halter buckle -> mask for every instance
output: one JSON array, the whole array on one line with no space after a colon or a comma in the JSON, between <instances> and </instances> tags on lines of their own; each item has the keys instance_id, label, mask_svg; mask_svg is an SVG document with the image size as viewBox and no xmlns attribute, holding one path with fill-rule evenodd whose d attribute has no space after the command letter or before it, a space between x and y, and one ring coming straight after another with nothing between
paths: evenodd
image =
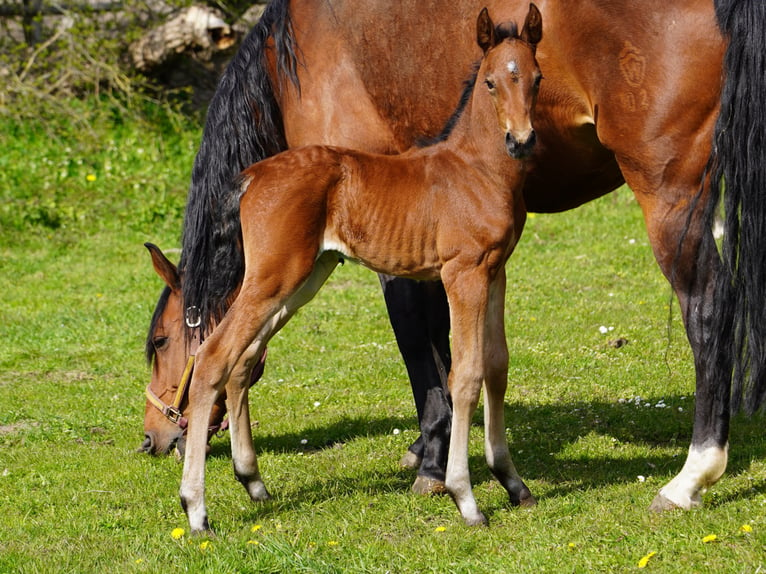
<instances>
[{"instance_id":1,"label":"halter buckle","mask_svg":"<svg viewBox=\"0 0 766 574\"><path fill-rule=\"evenodd\" d=\"M171 422L175 424L179 424L180 419L182 418L182 414L180 410L173 406L167 406L164 410L164 414Z\"/></svg>"}]
</instances>

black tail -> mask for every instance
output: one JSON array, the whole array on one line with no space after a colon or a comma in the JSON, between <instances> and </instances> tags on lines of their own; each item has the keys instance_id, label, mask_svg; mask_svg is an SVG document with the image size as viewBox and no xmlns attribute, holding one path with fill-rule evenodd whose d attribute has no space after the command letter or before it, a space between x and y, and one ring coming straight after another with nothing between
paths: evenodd
<instances>
[{"instance_id":1,"label":"black tail","mask_svg":"<svg viewBox=\"0 0 766 574\"><path fill-rule=\"evenodd\" d=\"M720 29L729 42L724 61L724 82L710 165L713 169L712 206L716 206L723 194L725 233L722 249L723 262L716 288L714 325L712 332L717 339L713 344L719 357L717 377L726 380L732 375L732 409L753 413L763 406L766 395L766 109L763 104L766 91L766 2L762 0L714 0ZM708 223L712 225L714 210L710 208Z\"/></svg>"},{"instance_id":2,"label":"black tail","mask_svg":"<svg viewBox=\"0 0 766 574\"><path fill-rule=\"evenodd\" d=\"M179 270L183 277L183 293L185 305L199 308L203 325L220 320L226 311L227 301L242 279L244 271L239 213L240 194L236 181L241 171L252 163L277 153L286 147L281 113L278 107L264 57L268 37L273 37L280 71L297 84L297 61L287 0L274 0L268 7L259 22L247 36L222 76L208 110L202 141L194 164L185 217Z\"/></svg>"}]
</instances>

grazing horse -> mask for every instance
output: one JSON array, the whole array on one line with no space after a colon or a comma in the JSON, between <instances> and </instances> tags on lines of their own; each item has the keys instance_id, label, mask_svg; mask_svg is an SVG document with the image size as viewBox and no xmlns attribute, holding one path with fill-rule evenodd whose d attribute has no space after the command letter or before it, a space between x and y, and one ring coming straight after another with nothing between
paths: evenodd
<instances>
[{"instance_id":1,"label":"grazing horse","mask_svg":"<svg viewBox=\"0 0 766 574\"><path fill-rule=\"evenodd\" d=\"M751 413L763 406L766 389L764 334L766 250L763 233L766 228L766 162L762 161L766 137L764 46L766 3L759 0L578 0L539 0L547 35L537 48L537 58L545 78L535 109L537 143L531 157L523 195L528 211L553 212L571 209L628 183L641 207L656 260L679 300L696 371L696 403L691 445L681 472L660 490L651 508L693 508L726 469L730 414L739 408ZM417 140L438 134L459 99L463 70L479 56L468 32L475 14L485 3L497 20L517 20L527 8L527 0L425 0L400 5L381 0L330 3L305 0L274 0L233 58L210 105L205 131L192 175L179 271L183 284L168 297L177 307L161 299L154 317L177 330L166 340L150 331L148 349L155 363L151 386L159 392L174 388L182 376L194 328L182 332L184 308L198 306L206 334L222 318L243 275L237 177L249 164L287 148L310 144L331 144L384 153L401 152ZM382 280L390 317L412 384L421 431L408 459L421 463L413 490L425 491L444 480L451 408L444 381L450 367L449 316L443 288L437 283L398 278ZM145 425L159 451L181 434L152 407L147 410ZM725 240L719 253L711 229L725 178ZM170 365L166 349L178 347L180 358Z\"/></svg>"},{"instance_id":2,"label":"grazing horse","mask_svg":"<svg viewBox=\"0 0 766 574\"><path fill-rule=\"evenodd\" d=\"M478 16L476 38L484 54L464 106L442 142L394 156L323 146L298 147L251 165L242 175L241 217L245 272L240 292L223 319L200 347L189 391L191 410L180 495L193 532L209 529L204 497L204 467L209 415L222 390L226 389L235 475L255 501L270 497L260 476L251 434L248 400L250 373L262 356L267 342L303 304L309 303L341 260L352 259L380 273L443 283L448 298L455 351L449 382L454 408L445 485L468 525L487 523L472 494L468 465L469 426L483 386L485 390L485 448L487 464L517 505L535 502L513 465L505 436L504 397L507 383L508 355L504 328L505 264L520 236L526 216L522 192L526 163L535 140L531 116L542 76L533 53L543 33L539 10L532 4L521 31L509 24L495 27L485 7Z\"/></svg>"}]
</instances>

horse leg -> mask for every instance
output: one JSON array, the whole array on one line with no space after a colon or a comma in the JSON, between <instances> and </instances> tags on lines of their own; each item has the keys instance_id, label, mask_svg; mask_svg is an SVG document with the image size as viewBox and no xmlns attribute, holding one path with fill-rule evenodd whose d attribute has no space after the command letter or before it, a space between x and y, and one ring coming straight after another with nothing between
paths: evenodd
<instances>
[{"instance_id":1,"label":"horse leg","mask_svg":"<svg viewBox=\"0 0 766 574\"><path fill-rule=\"evenodd\" d=\"M243 354L234 372L241 373L236 386L230 382L227 386L227 399L230 416L230 431L232 447L232 459L235 477L245 488L253 501L258 502L271 498L261 478L253 443L249 412L248 394L250 374L264 352L266 342L287 323L297 310L312 299L339 263L337 255L325 252L318 258L310 275L294 292L270 319L266 324L253 343ZM228 390L234 386L234 397ZM231 381L235 380L233 375Z\"/></svg>"},{"instance_id":2,"label":"horse leg","mask_svg":"<svg viewBox=\"0 0 766 574\"><path fill-rule=\"evenodd\" d=\"M401 464L407 467L419 466L418 475L412 488L414 492L422 494L443 492L451 421L451 406L447 383L451 362L449 342L449 308L443 286L440 282L420 282L408 279L379 275L391 324L407 369L416 406L421 434L402 459Z\"/></svg>"},{"instance_id":3,"label":"horse leg","mask_svg":"<svg viewBox=\"0 0 766 574\"><path fill-rule=\"evenodd\" d=\"M229 399L233 465L237 477L243 484L253 500L262 500L269 496L260 477L250 431L249 410L246 405L249 373L260 357L268 341L302 305L311 300L338 263L337 256L327 252L316 260L308 259L302 265L297 253L289 269L280 261L249 259L258 263L247 269L241 292L221 322L200 348L189 394L189 403L194 406L189 418L187 446L180 492L182 506L186 512L192 532L209 531L204 491L205 457L207 434L207 423L211 409L225 381ZM263 270L281 269L282 273L274 274Z\"/></svg>"},{"instance_id":4,"label":"horse leg","mask_svg":"<svg viewBox=\"0 0 766 574\"><path fill-rule=\"evenodd\" d=\"M256 341L241 358L234 370L226 387L227 396L226 401L229 414L230 435L232 455L232 462L235 476L247 491L253 501L257 502L267 500L271 498L261 477L258 465L257 456L254 449L250 422L248 397L250 385L250 374L257 363L247 357L254 357L259 360L265 348L261 341Z\"/></svg>"},{"instance_id":5,"label":"horse leg","mask_svg":"<svg viewBox=\"0 0 766 574\"><path fill-rule=\"evenodd\" d=\"M485 375L484 355L485 323L488 300L488 270L483 267L469 269L448 263L442 271L442 277L449 300L453 342L453 363L449 378L449 387L453 404L452 428L445 481L445 487L452 497L467 525L483 525L487 523L486 517L479 509L472 491L468 461L468 448L471 419L476 409ZM454 272L450 267L459 267Z\"/></svg>"},{"instance_id":6,"label":"horse leg","mask_svg":"<svg viewBox=\"0 0 766 574\"><path fill-rule=\"evenodd\" d=\"M712 346L713 334L710 328L711 312L714 302L714 284L721 265L712 232L703 225L706 194L702 195L698 205L693 199L699 190L702 167L700 159L707 156L703 153L693 154L693 146L678 145L676 149L689 149L685 184L671 188L658 185L652 188L646 177L628 172L626 178L641 205L655 256L663 272L670 282L678 298L688 338L693 352L696 375L695 415L691 442L686 461L680 473L661 489L651 505L651 510L658 511L673 508L689 509L700 504L702 494L722 476L727 464L728 440L730 417L730 379L720 374L730 372L731 365L722 365L729 360ZM643 193L647 189L653 189L652 193Z\"/></svg>"},{"instance_id":7,"label":"horse leg","mask_svg":"<svg viewBox=\"0 0 766 574\"><path fill-rule=\"evenodd\" d=\"M515 506L529 507L535 505L536 501L516 470L510 454L505 430L504 403L508 372L508 352L504 326L504 311L506 278L504 268L490 285L489 300L486 323L486 344L484 352L486 374L484 385L485 392L484 403L485 442L485 455L488 466L498 480L508 492L511 503Z\"/></svg>"}]
</instances>

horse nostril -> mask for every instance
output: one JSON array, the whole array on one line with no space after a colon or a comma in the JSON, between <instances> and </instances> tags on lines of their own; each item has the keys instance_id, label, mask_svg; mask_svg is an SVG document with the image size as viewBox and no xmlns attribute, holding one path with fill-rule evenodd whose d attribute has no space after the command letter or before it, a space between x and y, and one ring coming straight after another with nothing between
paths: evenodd
<instances>
[{"instance_id":1,"label":"horse nostril","mask_svg":"<svg viewBox=\"0 0 766 574\"><path fill-rule=\"evenodd\" d=\"M142 445L138 450L138 452L142 452L150 454L153 454L155 449L155 443L154 434L147 432L145 435L145 439Z\"/></svg>"}]
</instances>

